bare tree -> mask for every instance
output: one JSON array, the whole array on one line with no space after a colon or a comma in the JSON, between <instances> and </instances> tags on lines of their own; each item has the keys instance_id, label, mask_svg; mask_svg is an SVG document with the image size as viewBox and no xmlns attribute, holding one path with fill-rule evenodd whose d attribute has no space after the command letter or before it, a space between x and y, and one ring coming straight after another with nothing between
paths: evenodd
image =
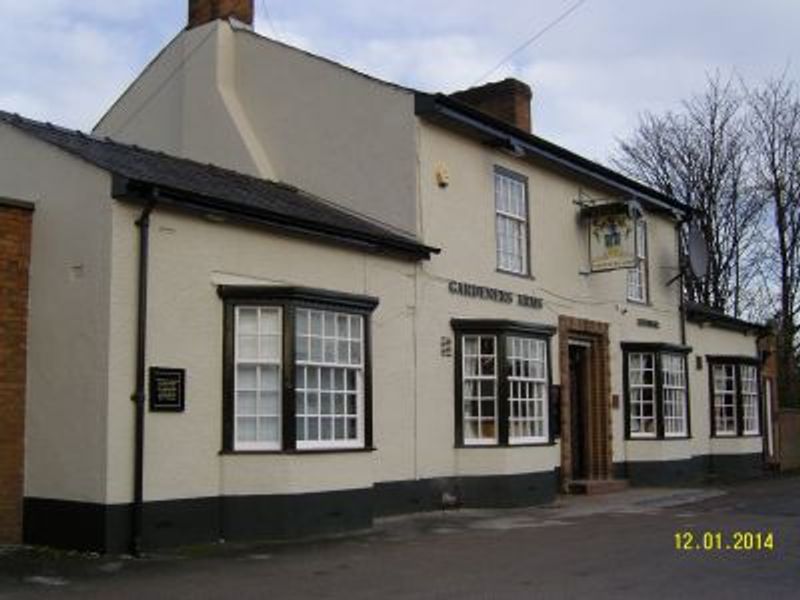
<instances>
[{"instance_id":1,"label":"bare tree","mask_svg":"<svg viewBox=\"0 0 800 600\"><path fill-rule=\"evenodd\" d=\"M696 210L693 218L703 233L709 250L709 274L701 279L687 273L684 283L687 298L739 316L748 307L746 290L756 275L752 254L757 251L757 226L762 210L758 197L752 194L749 184L749 152L743 96L731 80L723 81L718 74L708 78L706 91L684 102L681 112L669 112L662 116L645 114L631 139L621 142L619 154L612 160L615 166L630 175L688 204Z\"/></svg>"},{"instance_id":2,"label":"bare tree","mask_svg":"<svg viewBox=\"0 0 800 600\"><path fill-rule=\"evenodd\" d=\"M771 280L777 282L779 303L778 322L779 329L778 360L783 376L779 384L780 397L785 401L800 402L800 382L797 377L800 360L800 100L795 85L783 78L768 81L763 87L747 92L750 116L748 127L753 146L754 179L757 191L767 203L774 225L768 235L771 258L765 264L771 268Z\"/></svg>"}]
</instances>

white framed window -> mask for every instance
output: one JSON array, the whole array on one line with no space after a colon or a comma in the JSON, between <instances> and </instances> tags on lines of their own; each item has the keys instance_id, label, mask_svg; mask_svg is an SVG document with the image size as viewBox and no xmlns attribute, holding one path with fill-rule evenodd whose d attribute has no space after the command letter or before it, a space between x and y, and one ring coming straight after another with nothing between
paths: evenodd
<instances>
[{"instance_id":1,"label":"white framed window","mask_svg":"<svg viewBox=\"0 0 800 600\"><path fill-rule=\"evenodd\" d=\"M297 308L295 319L295 340L296 366L295 371L296 431L297 449L323 448L342 448L359 447L363 445L364 331L363 316L330 311Z\"/></svg>"},{"instance_id":2,"label":"white framed window","mask_svg":"<svg viewBox=\"0 0 800 600\"><path fill-rule=\"evenodd\" d=\"M497 375L497 337L490 335L464 335L462 339L462 400L463 422L463 441L465 445L496 444L498 440L497 413L498 384Z\"/></svg>"},{"instance_id":3,"label":"white framed window","mask_svg":"<svg viewBox=\"0 0 800 600\"><path fill-rule=\"evenodd\" d=\"M506 356L508 372L509 406L509 443L513 444L546 442L548 438L548 384L546 343L543 339L507 336Z\"/></svg>"},{"instance_id":4,"label":"white framed window","mask_svg":"<svg viewBox=\"0 0 800 600\"><path fill-rule=\"evenodd\" d=\"M663 424L664 437L684 437L688 434L687 421L687 396L686 363L684 355L664 353L661 356L662 380Z\"/></svg>"},{"instance_id":5,"label":"white framed window","mask_svg":"<svg viewBox=\"0 0 800 600\"><path fill-rule=\"evenodd\" d=\"M281 448L281 383L282 313L280 308L273 307L241 306L236 308L234 387L234 445L236 449L251 450L271 450Z\"/></svg>"},{"instance_id":6,"label":"white framed window","mask_svg":"<svg viewBox=\"0 0 800 600\"><path fill-rule=\"evenodd\" d=\"M655 353L631 352L628 356L629 420L630 438L653 438L657 437L656 415Z\"/></svg>"},{"instance_id":7,"label":"white framed window","mask_svg":"<svg viewBox=\"0 0 800 600\"><path fill-rule=\"evenodd\" d=\"M502 170L496 169L494 175L494 183L496 222L496 239L497 269L517 274L527 275L529 271L528 258L528 214L527 187L524 178L516 176Z\"/></svg>"},{"instance_id":8,"label":"white framed window","mask_svg":"<svg viewBox=\"0 0 800 600\"><path fill-rule=\"evenodd\" d=\"M760 431L759 407L758 372L756 367L752 365L740 365L741 394L741 400L743 424L743 434L748 435L758 435Z\"/></svg>"},{"instance_id":9,"label":"white framed window","mask_svg":"<svg viewBox=\"0 0 800 600\"><path fill-rule=\"evenodd\" d=\"M737 396L736 373L735 364L716 364L712 366L713 388L714 416L715 433L718 436L737 436Z\"/></svg>"},{"instance_id":10,"label":"white framed window","mask_svg":"<svg viewBox=\"0 0 800 600\"><path fill-rule=\"evenodd\" d=\"M627 271L627 299L634 302L644 303L648 303L648 273L647 269L648 257L648 248L647 223L642 219L636 219L634 222L636 241L635 245L636 251L636 262L635 266Z\"/></svg>"}]
</instances>

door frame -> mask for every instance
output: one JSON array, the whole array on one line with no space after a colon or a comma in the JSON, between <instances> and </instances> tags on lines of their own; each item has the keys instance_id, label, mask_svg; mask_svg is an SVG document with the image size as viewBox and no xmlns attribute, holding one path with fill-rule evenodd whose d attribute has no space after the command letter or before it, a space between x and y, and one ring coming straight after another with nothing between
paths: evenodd
<instances>
[{"instance_id":1,"label":"door frame","mask_svg":"<svg viewBox=\"0 0 800 600\"><path fill-rule=\"evenodd\" d=\"M611 479L613 475L611 393L609 327L608 323L560 315L558 332L559 340L559 368L561 389L565 392L561 395L561 488L567 490L569 483L573 478L572 468L571 409L569 350L570 342L577 342L587 347L587 380L588 388L586 412L584 416L586 427L585 467L587 479L596 480Z\"/></svg>"}]
</instances>

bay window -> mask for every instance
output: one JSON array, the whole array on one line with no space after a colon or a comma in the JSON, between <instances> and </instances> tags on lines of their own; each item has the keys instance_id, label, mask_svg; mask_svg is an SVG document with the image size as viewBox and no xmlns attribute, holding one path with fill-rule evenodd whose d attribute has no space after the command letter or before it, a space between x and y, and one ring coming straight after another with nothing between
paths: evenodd
<instances>
[{"instance_id":1,"label":"bay window","mask_svg":"<svg viewBox=\"0 0 800 600\"><path fill-rule=\"evenodd\" d=\"M279 451L357 449L371 447L371 382L369 358L369 317L378 302L373 298L299 288L222 286L218 290L225 303L223 435L223 449L227 451Z\"/></svg>"},{"instance_id":2,"label":"bay window","mask_svg":"<svg viewBox=\"0 0 800 600\"><path fill-rule=\"evenodd\" d=\"M710 385L712 399L712 435L716 437L754 436L760 435L760 418L761 410L758 363L754 358L742 357L708 356Z\"/></svg>"},{"instance_id":3,"label":"bay window","mask_svg":"<svg viewBox=\"0 0 800 600\"><path fill-rule=\"evenodd\" d=\"M456 335L456 445L464 446L546 444L551 442L549 340L555 329L548 327L501 320L452 320Z\"/></svg>"},{"instance_id":4,"label":"bay window","mask_svg":"<svg viewBox=\"0 0 800 600\"><path fill-rule=\"evenodd\" d=\"M687 368L686 358L689 348L658 343L623 343L624 366L623 376L626 405L626 436L630 439L648 439L687 438L690 433Z\"/></svg>"}]
</instances>

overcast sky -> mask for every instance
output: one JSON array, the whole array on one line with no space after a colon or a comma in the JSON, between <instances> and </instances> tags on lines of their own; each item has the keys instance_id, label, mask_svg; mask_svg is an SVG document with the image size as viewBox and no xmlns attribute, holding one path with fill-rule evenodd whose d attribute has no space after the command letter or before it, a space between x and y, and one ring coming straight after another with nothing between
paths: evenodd
<instances>
[{"instance_id":1,"label":"overcast sky","mask_svg":"<svg viewBox=\"0 0 800 600\"><path fill-rule=\"evenodd\" d=\"M534 131L540 135L596 160L606 161L616 145L616 138L628 136L643 111L661 112L679 106L681 100L702 88L707 74L718 70L753 83L788 70L790 78L800 81L800 0L587 0L582 6L492 76L491 80L513 75L531 84L534 91ZM386 79L427 91L451 91L468 87L503 57L574 4L577 0L405 0L385 2L370 0L256 0L258 31ZM75 128L90 129L116 97L168 41L185 25L187 0L0 0L0 108Z\"/></svg>"}]
</instances>

